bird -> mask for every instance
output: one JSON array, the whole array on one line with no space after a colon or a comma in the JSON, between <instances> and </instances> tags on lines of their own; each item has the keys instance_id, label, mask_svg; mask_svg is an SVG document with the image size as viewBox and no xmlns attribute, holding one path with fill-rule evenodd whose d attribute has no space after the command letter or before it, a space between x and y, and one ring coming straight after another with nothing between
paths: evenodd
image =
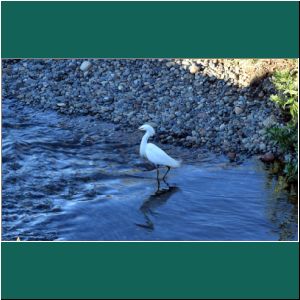
<instances>
[{"instance_id":1,"label":"bird","mask_svg":"<svg viewBox=\"0 0 300 300\"><path fill-rule=\"evenodd\" d=\"M181 161L176 160L170 156L164 151L154 144L152 143L148 143L148 139L152 136L155 135L155 131L153 127L152 126L148 124L144 124L138 128L139 130L146 131L146 132L143 137L140 144L140 156L147 159L148 160L156 166L157 172L157 176L158 186L159 184L159 167L162 166L167 167L167 170L165 174L161 180L165 180L166 177L171 168L176 168L180 167L181 163Z\"/></svg>"}]
</instances>

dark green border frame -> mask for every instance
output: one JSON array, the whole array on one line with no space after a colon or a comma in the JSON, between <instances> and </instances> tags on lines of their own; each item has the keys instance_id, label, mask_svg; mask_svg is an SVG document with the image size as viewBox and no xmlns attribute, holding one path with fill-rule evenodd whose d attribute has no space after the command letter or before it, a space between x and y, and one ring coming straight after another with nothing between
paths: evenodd
<instances>
[{"instance_id":1,"label":"dark green border frame","mask_svg":"<svg viewBox=\"0 0 300 300\"><path fill-rule=\"evenodd\" d=\"M7 58L65 58L72 57L117 58L172 57L233 58L273 58L284 57L297 58L299 51L299 24L298 2L261 2L190 2L186 1L178 2L72 2L3 2L2 3L2 57Z\"/></svg>"},{"instance_id":2,"label":"dark green border frame","mask_svg":"<svg viewBox=\"0 0 300 300\"><path fill-rule=\"evenodd\" d=\"M49 243L3 242L2 247L2 273L3 297L8 299L17 298L79 298L83 299L96 298L124 298L129 299L146 298L185 299L190 298L227 299L297 299L299 294L298 286L299 244L294 242L280 243L141 243L78 243L74 242L66 243Z\"/></svg>"},{"instance_id":3,"label":"dark green border frame","mask_svg":"<svg viewBox=\"0 0 300 300\"><path fill-rule=\"evenodd\" d=\"M257 58L297 58L299 54L298 2L173 2L133 3L115 2L111 3L95 2L4 2L2 4L2 58L129 57L133 58L148 57ZM299 295L299 243L291 243L44 243L2 242L2 295L4 299L21 298L191 298L258 298L297 299Z\"/></svg>"}]
</instances>

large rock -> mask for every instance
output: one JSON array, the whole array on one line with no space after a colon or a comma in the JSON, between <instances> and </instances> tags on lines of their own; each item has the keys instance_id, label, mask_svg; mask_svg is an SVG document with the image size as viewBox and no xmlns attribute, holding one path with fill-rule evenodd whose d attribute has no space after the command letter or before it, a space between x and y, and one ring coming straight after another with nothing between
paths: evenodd
<instances>
[{"instance_id":1,"label":"large rock","mask_svg":"<svg viewBox=\"0 0 300 300\"><path fill-rule=\"evenodd\" d=\"M87 61L84 61L80 66L80 70L84 72L88 71L91 67L92 66L91 62Z\"/></svg>"}]
</instances>

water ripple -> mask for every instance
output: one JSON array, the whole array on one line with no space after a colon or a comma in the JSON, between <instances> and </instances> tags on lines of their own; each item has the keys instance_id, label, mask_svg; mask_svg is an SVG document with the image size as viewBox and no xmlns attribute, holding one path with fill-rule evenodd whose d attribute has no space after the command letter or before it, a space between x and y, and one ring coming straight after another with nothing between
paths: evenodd
<instances>
[{"instance_id":1,"label":"water ripple","mask_svg":"<svg viewBox=\"0 0 300 300\"><path fill-rule=\"evenodd\" d=\"M14 100L4 100L2 106L3 115L2 132L2 172L3 176L2 205L2 239L7 240L15 240L19 237L24 240L213 240L297 240L297 208L288 201L286 194L275 194L273 179L268 174L261 163L254 159L238 164L230 163L225 157L217 157L203 150L184 149L170 145L162 146L175 157L183 159L183 165L180 169L172 170L168 179L168 185L162 182L160 192L156 193L156 174L152 165L139 159L139 142L142 134L116 130L114 125L104 123L93 117L73 117L61 115L51 111L43 111L25 106Z\"/></svg>"}]
</instances>

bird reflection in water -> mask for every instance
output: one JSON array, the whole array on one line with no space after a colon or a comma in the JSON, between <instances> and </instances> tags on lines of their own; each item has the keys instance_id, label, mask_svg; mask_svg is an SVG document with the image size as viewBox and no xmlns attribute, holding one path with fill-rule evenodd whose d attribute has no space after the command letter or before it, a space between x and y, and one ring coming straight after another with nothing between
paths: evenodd
<instances>
[{"instance_id":1,"label":"bird reflection in water","mask_svg":"<svg viewBox=\"0 0 300 300\"><path fill-rule=\"evenodd\" d=\"M140 224L136 223L137 226L152 230L154 229L154 224L151 219L150 216L152 216L156 214L155 209L165 204L172 194L176 193L180 190L179 188L175 186L171 186L164 180L162 181L166 184L167 188L163 188L163 189L160 188L161 184L161 180L157 179L157 188L156 192L149 197L142 205L140 208L140 210L143 214L145 218L146 222L145 224Z\"/></svg>"}]
</instances>

